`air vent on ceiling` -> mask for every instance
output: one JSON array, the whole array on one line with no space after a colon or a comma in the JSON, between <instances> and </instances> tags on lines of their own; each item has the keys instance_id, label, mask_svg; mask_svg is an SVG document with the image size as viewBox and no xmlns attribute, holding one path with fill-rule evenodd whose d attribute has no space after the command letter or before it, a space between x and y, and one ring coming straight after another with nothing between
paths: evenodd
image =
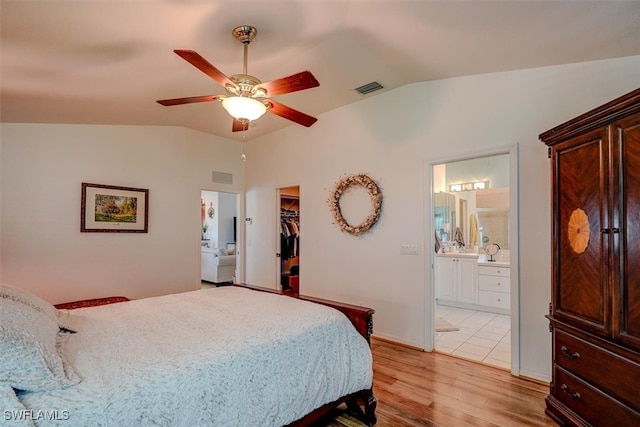
<instances>
[{"instance_id":1,"label":"air vent on ceiling","mask_svg":"<svg viewBox=\"0 0 640 427\"><path fill-rule=\"evenodd\" d=\"M232 173L213 171L212 174L212 181L215 183L228 184L232 184L233 182L233 178Z\"/></svg>"},{"instance_id":2,"label":"air vent on ceiling","mask_svg":"<svg viewBox=\"0 0 640 427\"><path fill-rule=\"evenodd\" d=\"M355 90L359 93L363 95L369 94L370 93L384 88L379 82L375 81L369 83L356 88Z\"/></svg>"}]
</instances>

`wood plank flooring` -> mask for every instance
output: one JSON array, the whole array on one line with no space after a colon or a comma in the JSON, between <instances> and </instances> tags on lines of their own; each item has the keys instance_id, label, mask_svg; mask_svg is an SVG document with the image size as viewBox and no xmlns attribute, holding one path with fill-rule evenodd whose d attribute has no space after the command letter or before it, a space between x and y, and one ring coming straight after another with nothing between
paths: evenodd
<instances>
[{"instance_id":1,"label":"wood plank flooring","mask_svg":"<svg viewBox=\"0 0 640 427\"><path fill-rule=\"evenodd\" d=\"M373 338L372 345L374 364L374 392L378 401L376 413L378 421L377 426L383 427L436 426L454 427L477 426L557 426L554 422L544 414L544 398L548 392L549 386L514 377L507 371L437 353L427 353ZM335 420L330 426L354 424L342 424Z\"/></svg>"}]
</instances>

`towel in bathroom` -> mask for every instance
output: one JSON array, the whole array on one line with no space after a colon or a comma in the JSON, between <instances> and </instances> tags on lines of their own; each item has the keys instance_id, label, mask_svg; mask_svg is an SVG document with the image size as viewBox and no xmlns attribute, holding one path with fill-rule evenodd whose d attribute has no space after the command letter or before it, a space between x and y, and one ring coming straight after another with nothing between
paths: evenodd
<instances>
[{"instance_id":1,"label":"towel in bathroom","mask_svg":"<svg viewBox=\"0 0 640 427\"><path fill-rule=\"evenodd\" d=\"M438 235L437 231L435 231L435 253L439 253L442 245L440 238Z\"/></svg>"},{"instance_id":2,"label":"towel in bathroom","mask_svg":"<svg viewBox=\"0 0 640 427\"><path fill-rule=\"evenodd\" d=\"M477 220L475 215L471 213L469 220L469 247L473 247L479 244L479 233Z\"/></svg>"}]
</instances>

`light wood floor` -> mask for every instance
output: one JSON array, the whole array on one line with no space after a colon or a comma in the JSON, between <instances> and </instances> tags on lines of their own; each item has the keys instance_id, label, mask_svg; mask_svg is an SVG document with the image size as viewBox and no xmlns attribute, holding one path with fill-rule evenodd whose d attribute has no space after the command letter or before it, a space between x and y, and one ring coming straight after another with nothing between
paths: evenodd
<instances>
[{"instance_id":1,"label":"light wood floor","mask_svg":"<svg viewBox=\"0 0 640 427\"><path fill-rule=\"evenodd\" d=\"M557 426L554 422L544 414L544 400L549 386L514 377L507 371L437 353L427 353L373 338L372 345L374 364L374 392L378 401L376 413L378 421L377 426L458 426Z\"/></svg>"}]
</instances>

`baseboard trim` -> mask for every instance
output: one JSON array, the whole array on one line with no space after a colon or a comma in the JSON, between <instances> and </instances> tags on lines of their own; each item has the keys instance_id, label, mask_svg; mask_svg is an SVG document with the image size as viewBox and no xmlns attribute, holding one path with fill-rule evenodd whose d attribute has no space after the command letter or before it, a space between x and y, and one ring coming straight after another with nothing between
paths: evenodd
<instances>
[{"instance_id":1,"label":"baseboard trim","mask_svg":"<svg viewBox=\"0 0 640 427\"><path fill-rule=\"evenodd\" d=\"M414 345L409 344L399 341L385 337L380 336L376 334L372 335L372 339L397 345L402 347L420 351L424 351L424 349Z\"/></svg>"}]
</instances>

